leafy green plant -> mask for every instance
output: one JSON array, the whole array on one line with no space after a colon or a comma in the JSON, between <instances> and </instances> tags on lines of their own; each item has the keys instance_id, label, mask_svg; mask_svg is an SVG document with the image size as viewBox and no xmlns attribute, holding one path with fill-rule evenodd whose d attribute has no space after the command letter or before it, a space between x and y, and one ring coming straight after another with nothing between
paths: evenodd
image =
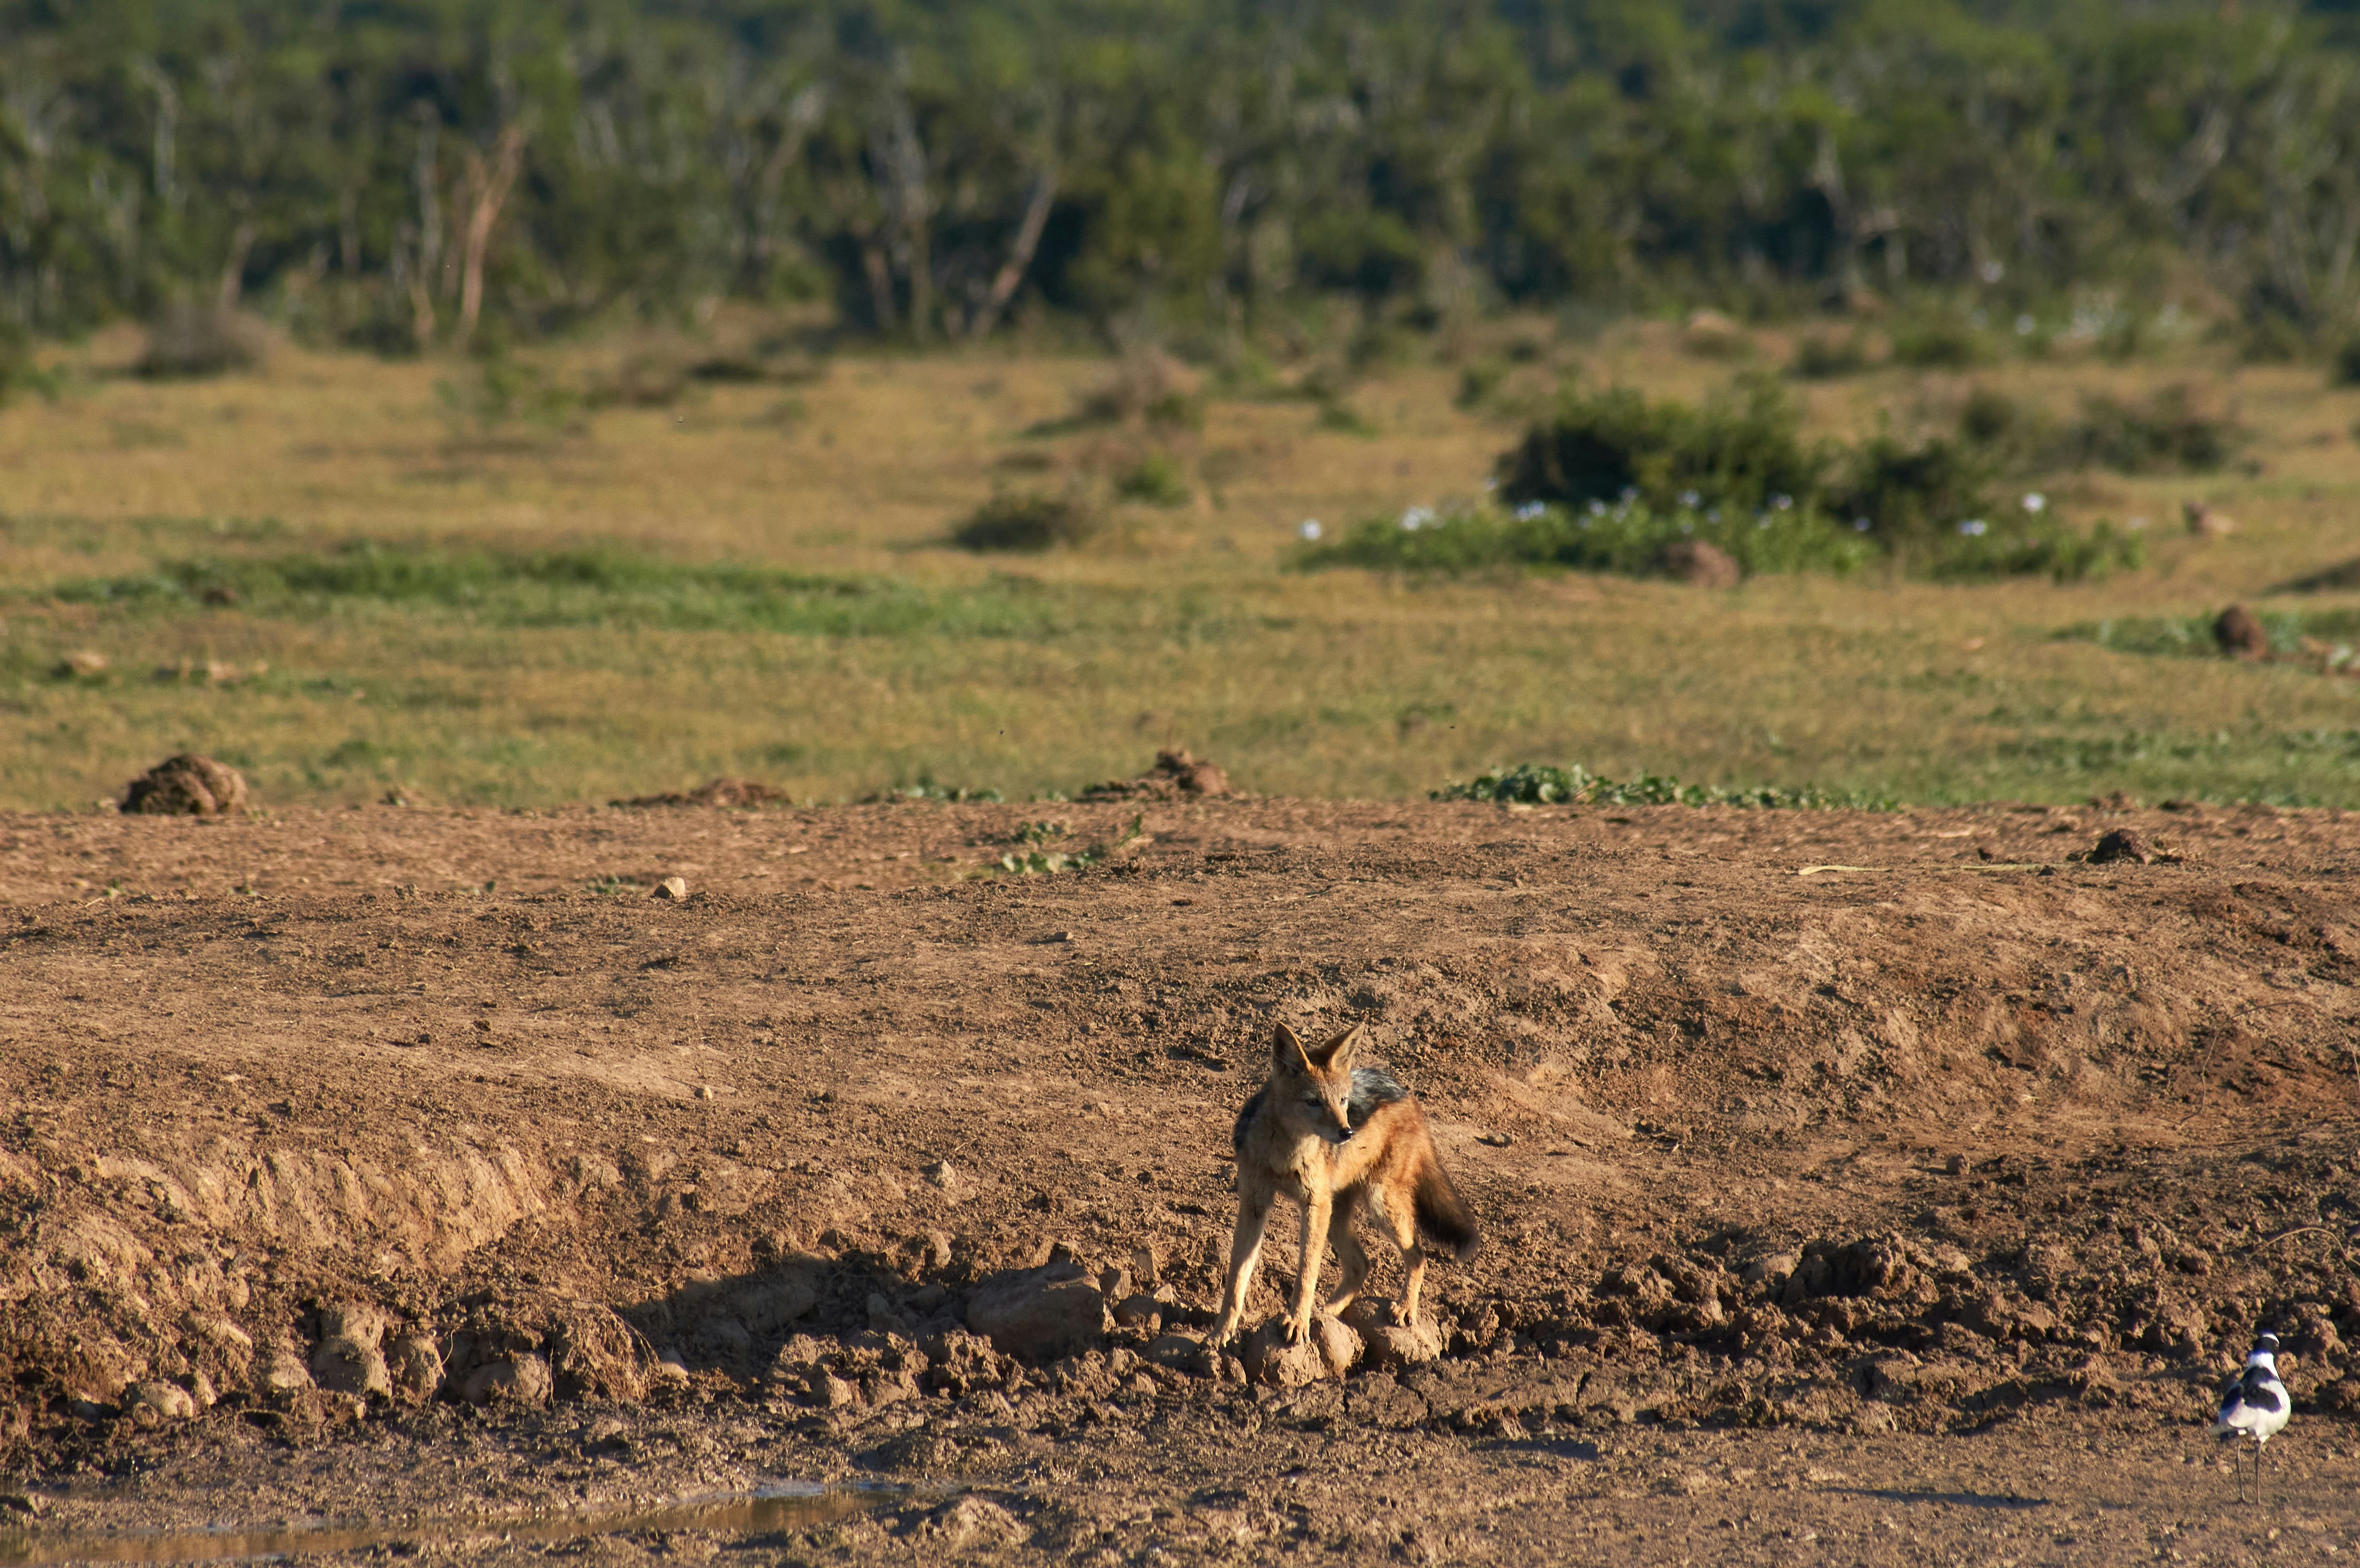
<instances>
[{"instance_id":1,"label":"leafy green plant","mask_svg":"<svg viewBox=\"0 0 2360 1568\"><path fill-rule=\"evenodd\" d=\"M1449 783L1429 794L1436 800L1467 800L1524 804L1681 805L1725 805L1765 809L1895 811L1901 804L1887 795L1858 791L1829 791L1808 786L1797 789L1765 787L1737 789L1682 784L1675 778L1648 774L1633 780L1617 780L1596 775L1579 764L1561 767L1524 763L1513 768L1495 768L1469 781Z\"/></svg>"},{"instance_id":2,"label":"leafy green plant","mask_svg":"<svg viewBox=\"0 0 2360 1568\"><path fill-rule=\"evenodd\" d=\"M1115 492L1120 498L1168 508L1187 505L1193 495L1180 463L1168 454L1160 452L1150 453L1118 475L1114 482Z\"/></svg>"}]
</instances>

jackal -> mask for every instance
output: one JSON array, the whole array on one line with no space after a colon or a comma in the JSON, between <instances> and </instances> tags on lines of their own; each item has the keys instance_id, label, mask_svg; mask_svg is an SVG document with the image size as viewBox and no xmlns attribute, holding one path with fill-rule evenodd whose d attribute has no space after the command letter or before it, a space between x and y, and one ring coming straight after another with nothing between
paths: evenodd
<instances>
[{"instance_id":1,"label":"jackal","mask_svg":"<svg viewBox=\"0 0 2360 1568\"><path fill-rule=\"evenodd\" d=\"M1222 1307L1209 1341L1218 1347L1237 1332L1274 1199L1282 1192L1304 1205L1302 1270L1285 1335L1298 1344L1309 1334L1320 1270L1330 1244L1338 1256L1342 1279L1323 1310L1338 1313L1359 1295L1371 1262L1353 1234L1352 1220L1363 1196L1403 1255L1406 1279L1393 1314L1398 1323L1415 1324L1426 1262L1419 1229L1465 1261L1480 1242L1475 1220L1437 1159L1420 1103L1388 1071L1350 1066L1366 1031L1357 1025L1310 1049L1283 1021L1274 1028L1270 1075L1239 1116L1234 1133L1240 1204Z\"/></svg>"}]
</instances>

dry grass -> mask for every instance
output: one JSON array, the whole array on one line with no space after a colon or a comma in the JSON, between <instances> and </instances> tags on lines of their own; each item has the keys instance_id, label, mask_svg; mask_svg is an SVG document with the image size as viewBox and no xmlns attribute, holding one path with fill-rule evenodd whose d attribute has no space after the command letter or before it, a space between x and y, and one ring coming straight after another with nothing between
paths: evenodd
<instances>
[{"instance_id":1,"label":"dry grass","mask_svg":"<svg viewBox=\"0 0 2360 1568\"><path fill-rule=\"evenodd\" d=\"M2260 473L2191 479L2076 478L2056 487L2075 517L2152 517L2150 565L2136 574L2073 587L1761 579L1732 593L1587 577L1426 584L1282 571L1304 517L1330 525L1478 492L1517 406L1567 372L1696 397L1747 363L1683 354L1671 329L1639 324L1513 367L1480 412L1454 408L1459 370L1440 364L1384 373L1351 393L1376 439L1321 429L1314 403L1211 399L1203 430L1071 425L1104 363L1034 356L838 359L814 385L697 384L671 408L615 408L482 428L455 419L434 387L466 369L276 353L262 374L165 386L120 376L137 343L111 335L76 353L68 397L0 411L0 805L84 806L170 751L202 748L248 767L263 800L374 799L393 782L432 800L526 805L678 788L726 771L827 799L925 775L1027 796L1136 770L1157 745L1186 743L1256 791L1408 796L1499 761L1579 761L1604 773L1888 790L1915 800L2187 794L2360 803L2360 684L2291 669L2117 653L2054 634L2104 616L2198 615L2360 553L2360 391L2329 391L2315 368L2245 368L2197 348L2127 367L2064 359L1966 373L1881 372L1798 387L1821 429L1856 434L1885 418L1944 417L1979 383L2069 411L2081 395L2193 381L2256 430ZM122 606L44 601L57 583L137 573L165 559L321 552L352 538L525 549L616 540L686 562L735 560L834 578L890 581L1008 624L979 632L958 615L884 635L825 637L767 624L687 630L659 616L521 625L447 603ZM989 561L948 548L949 528L1009 482L1096 485L1118 524L1089 550ZM1111 480L1153 451L1171 453L1195 489L1180 508L1112 502ZM2239 521L2229 539L2187 539L2176 520L2188 495L2209 497ZM612 369L612 348L551 364L556 380ZM81 648L113 661L98 679L49 674ZM1754 363L1784 364L1787 344L1766 341Z\"/></svg>"}]
</instances>

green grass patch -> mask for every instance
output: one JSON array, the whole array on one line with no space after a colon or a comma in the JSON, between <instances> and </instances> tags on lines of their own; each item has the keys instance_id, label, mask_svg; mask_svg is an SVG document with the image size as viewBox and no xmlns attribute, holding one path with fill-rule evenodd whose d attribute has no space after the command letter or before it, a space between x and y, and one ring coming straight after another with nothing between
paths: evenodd
<instances>
[{"instance_id":1,"label":"green grass patch","mask_svg":"<svg viewBox=\"0 0 2360 1568\"><path fill-rule=\"evenodd\" d=\"M1883 792L1830 791L1808 786L1797 789L1763 787L1736 789L1683 784L1676 778L1645 773L1635 779L1619 780L1594 775L1579 764L1563 767L1524 764L1511 768L1495 768L1466 782L1453 782L1430 793L1437 800L1464 800L1530 804L1669 805L1725 805L1760 809L1896 811L1902 803Z\"/></svg>"},{"instance_id":2,"label":"green grass patch","mask_svg":"<svg viewBox=\"0 0 2360 1568\"><path fill-rule=\"evenodd\" d=\"M1574 510L1530 502L1512 512L1487 506L1439 515L1416 507L1395 518L1367 519L1331 542L1312 545L1298 554L1297 565L1306 569L1342 566L1456 574L1513 567L1549 567L1642 575L1659 570L1668 547L1684 539L1710 543L1730 554L1748 575L1815 570L1840 573L1854 571L1875 558L1874 549L1818 514L1780 508L1755 516L1699 506L1656 510L1642 505L1594 503Z\"/></svg>"},{"instance_id":3,"label":"green grass patch","mask_svg":"<svg viewBox=\"0 0 2360 1568\"><path fill-rule=\"evenodd\" d=\"M2146 655L2217 659L2224 657L2213 630L2218 613L2191 616L2120 616L2077 623L2056 631L2053 640L2091 643L2115 651ZM2277 654L2305 652L2305 642L2322 646L2333 662L2346 662L2352 656L2351 642L2360 639L2360 609L2301 612L2265 609L2255 612Z\"/></svg>"},{"instance_id":4,"label":"green grass patch","mask_svg":"<svg viewBox=\"0 0 2360 1568\"><path fill-rule=\"evenodd\" d=\"M476 626L501 627L622 626L698 631L770 631L816 637L902 637L919 636L1046 637L1076 629L1113 609L1103 594L1091 601L1021 577L998 576L977 586L939 591L882 577L814 575L741 563L683 563L613 547L531 551L397 547L359 540L331 551L258 556L211 556L167 561L137 574L71 579L17 593L17 597L160 615L230 607L268 617L313 618L371 606L452 615Z\"/></svg>"}]
</instances>

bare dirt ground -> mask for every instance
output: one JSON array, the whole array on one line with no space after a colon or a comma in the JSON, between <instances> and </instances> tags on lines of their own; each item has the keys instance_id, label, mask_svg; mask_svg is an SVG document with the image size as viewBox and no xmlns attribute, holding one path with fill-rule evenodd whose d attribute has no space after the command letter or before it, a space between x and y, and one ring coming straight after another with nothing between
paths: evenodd
<instances>
[{"instance_id":1,"label":"bare dirt ground","mask_svg":"<svg viewBox=\"0 0 2360 1568\"><path fill-rule=\"evenodd\" d=\"M1268 1560L2328 1561L2360 1545L2360 1169L2359 820L2253 809L1810 812L1264 802L580 811L529 815L373 808L234 821L0 816L0 1563L179 1551L156 1530L294 1520L409 1521L413 1536L344 1553L780 1562ZM1275 1388L1200 1352L1231 1220L1229 1130L1278 1019L1359 1019L1434 1115L1438 1145L1487 1231L1482 1253L1428 1278L1441 1356ZM555 1542L502 1523L744 1489L778 1479L901 1484L879 1509L747 1528L664 1522ZM2295 1422L2272 1447L2268 1507L2240 1512L2203 1423L2214 1386L2259 1325L2286 1337ZM1088 1319L1050 1351L1010 1353L972 1330L1026 1281ZM2069 860L2123 825L2185 855L2151 865ZM1107 850L1086 870L978 874L1043 846ZM1282 1241L1257 1291L1267 1317L1295 1267Z\"/></svg>"}]
</instances>

